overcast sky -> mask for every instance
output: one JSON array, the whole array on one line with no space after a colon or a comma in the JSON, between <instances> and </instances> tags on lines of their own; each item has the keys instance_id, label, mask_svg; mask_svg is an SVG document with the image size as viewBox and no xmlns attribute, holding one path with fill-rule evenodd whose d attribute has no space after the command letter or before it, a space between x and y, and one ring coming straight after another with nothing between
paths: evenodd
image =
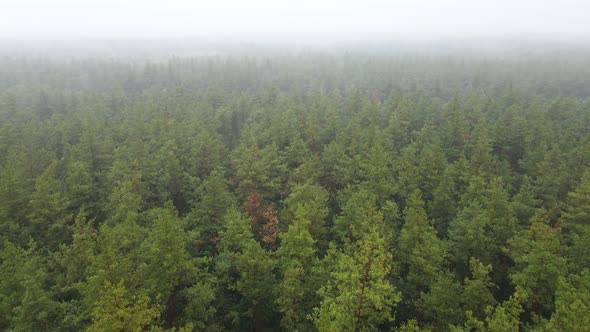
<instances>
[{"instance_id":1,"label":"overcast sky","mask_svg":"<svg viewBox=\"0 0 590 332\"><path fill-rule=\"evenodd\" d=\"M590 36L590 0L407 0L368 0L356 1L334 0L213 0L207 1L169 0L0 0L0 37L14 39L29 37L178 37L229 38L245 40L258 40L266 38L285 39L292 38L301 40L319 38L350 39L377 38L427 38L487 35L515 35Z\"/></svg>"}]
</instances>

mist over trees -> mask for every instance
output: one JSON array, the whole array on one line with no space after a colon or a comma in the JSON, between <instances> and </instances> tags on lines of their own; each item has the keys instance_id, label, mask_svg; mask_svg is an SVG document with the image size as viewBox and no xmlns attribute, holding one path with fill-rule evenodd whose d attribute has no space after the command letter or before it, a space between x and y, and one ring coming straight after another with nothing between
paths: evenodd
<instances>
[{"instance_id":1,"label":"mist over trees","mask_svg":"<svg viewBox=\"0 0 590 332\"><path fill-rule=\"evenodd\" d=\"M232 53L138 59L131 57L71 57L6 55L0 59L0 330L15 331L487 331L587 331L590 324L590 60L584 49L544 52L489 53L371 52Z\"/></svg>"}]
</instances>

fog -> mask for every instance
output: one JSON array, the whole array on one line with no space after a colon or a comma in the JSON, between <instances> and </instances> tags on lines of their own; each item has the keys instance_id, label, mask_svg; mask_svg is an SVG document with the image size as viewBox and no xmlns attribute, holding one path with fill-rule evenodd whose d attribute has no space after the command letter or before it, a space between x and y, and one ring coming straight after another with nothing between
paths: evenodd
<instances>
[{"instance_id":1,"label":"fog","mask_svg":"<svg viewBox=\"0 0 590 332\"><path fill-rule=\"evenodd\" d=\"M468 0L404 1L366 0L362 1L314 0L287 1L283 0L212 0L208 1L108 0L3 0L0 15L0 38L12 40L87 38L155 37L198 38L209 40L250 41L262 41L269 40L293 43L309 43L327 41L349 41L390 39L413 40L429 40L453 37L500 37L529 36L558 39L587 39L590 35L590 1L580 0L541 1L527 0L506 0L486 1Z\"/></svg>"},{"instance_id":2,"label":"fog","mask_svg":"<svg viewBox=\"0 0 590 332\"><path fill-rule=\"evenodd\" d=\"M512 55L550 53L569 54L573 51L583 57L590 54L590 1L578 0L544 1L522 0L479 1L475 0L411 0L317 1L253 0L249 1L227 0L194 1L184 0L86 0L0 0L0 56L103 57L153 59L174 56L192 56L230 54L276 54L314 52L341 54L345 52L360 52L372 54L410 53Z\"/></svg>"}]
</instances>

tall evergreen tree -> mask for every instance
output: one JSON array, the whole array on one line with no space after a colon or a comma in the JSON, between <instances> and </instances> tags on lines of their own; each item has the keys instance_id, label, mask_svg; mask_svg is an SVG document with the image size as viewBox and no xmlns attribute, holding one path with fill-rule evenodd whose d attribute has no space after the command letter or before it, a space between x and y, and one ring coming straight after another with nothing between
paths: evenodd
<instances>
[{"instance_id":1,"label":"tall evergreen tree","mask_svg":"<svg viewBox=\"0 0 590 332\"><path fill-rule=\"evenodd\" d=\"M418 290L424 290L434 281L437 274L442 270L446 257L445 249L437 238L435 229L427 218L420 191L416 189L409 198L407 206L404 211L405 223L402 228L399 239L400 260L402 263L402 273Z\"/></svg>"}]
</instances>

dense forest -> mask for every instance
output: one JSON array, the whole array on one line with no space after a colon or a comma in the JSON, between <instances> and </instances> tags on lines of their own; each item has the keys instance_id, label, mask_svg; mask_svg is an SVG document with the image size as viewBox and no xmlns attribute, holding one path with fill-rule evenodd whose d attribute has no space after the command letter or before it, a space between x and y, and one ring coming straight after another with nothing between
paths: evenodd
<instances>
[{"instance_id":1,"label":"dense forest","mask_svg":"<svg viewBox=\"0 0 590 332\"><path fill-rule=\"evenodd\" d=\"M587 54L529 54L525 56L340 54L334 55L307 53L296 55L265 55L180 57L155 60L90 58L0 57L0 330L11 331L456 331L588 331L590 327L590 60Z\"/></svg>"}]
</instances>

